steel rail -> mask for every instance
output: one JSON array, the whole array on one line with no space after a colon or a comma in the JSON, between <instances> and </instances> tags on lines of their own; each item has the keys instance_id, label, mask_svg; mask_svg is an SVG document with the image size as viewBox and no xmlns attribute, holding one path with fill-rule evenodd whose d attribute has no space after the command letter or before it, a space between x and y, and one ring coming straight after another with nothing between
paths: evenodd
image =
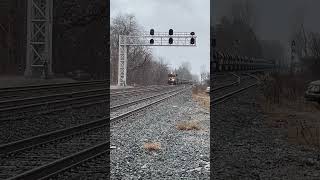
<instances>
[{"instance_id":1,"label":"steel rail","mask_svg":"<svg viewBox=\"0 0 320 180\"><path fill-rule=\"evenodd\" d=\"M212 101L214 102L210 104L210 106L214 106L223 102L227 100L232 97L232 96L241 92L252 87L257 85L257 83L253 83L255 84L252 84L248 86L235 91L229 93L221 97L217 98Z\"/></svg>"},{"instance_id":2,"label":"steel rail","mask_svg":"<svg viewBox=\"0 0 320 180\"><path fill-rule=\"evenodd\" d=\"M106 153L110 150L110 142L106 142L97 145L93 147L86 149L72 155L63 158L52 162L48 164L30 170L16 176L8 179L9 180L16 180L37 179L45 179L50 177L60 172L77 165L85 161L89 160Z\"/></svg>"},{"instance_id":3,"label":"steel rail","mask_svg":"<svg viewBox=\"0 0 320 180\"><path fill-rule=\"evenodd\" d=\"M89 102L85 102L75 103L72 104L72 107L68 108L64 107L61 107L53 109L38 111L34 114L33 115L40 115L49 114L51 113L65 111L71 108L73 109L77 109L85 107L87 107L100 104L108 103L109 100L105 99L106 100L101 99L103 100L89 100ZM33 116L31 115L20 115L22 116L8 117L0 118L0 122L9 122L14 121L21 120L28 117ZM111 107L113 109L117 107ZM0 110L1 112L1 108ZM91 102L92 101L94 102Z\"/></svg>"},{"instance_id":4,"label":"steel rail","mask_svg":"<svg viewBox=\"0 0 320 180\"><path fill-rule=\"evenodd\" d=\"M128 106L139 103L140 102L144 101L157 97L177 91L177 89L174 90L165 92L154 95L153 95L143 98L136 100L121 104L112 106L111 108L110 106L110 110L112 110L125 107Z\"/></svg>"},{"instance_id":5,"label":"steel rail","mask_svg":"<svg viewBox=\"0 0 320 180\"><path fill-rule=\"evenodd\" d=\"M37 114L35 115L46 114L60 111L71 105L74 108L86 107L89 105L99 104L108 102L107 100L103 101L99 101L100 98L103 99L109 95L107 91L104 93L75 97L73 98L61 99L44 102L29 104L20 103L23 105L14 105L14 104L7 107L1 107L1 102L0 105L0 113L2 117L0 121L11 120L15 120L20 119L24 117L28 117L28 115L25 115L7 119L13 111L15 111L19 110L19 113L28 113L35 112L36 110ZM135 95L143 93L152 91L156 91L163 88L149 88L151 89L146 89L131 91L126 93L126 94L130 93L130 95L135 92ZM67 93L63 95L61 96L71 96L75 94L75 93ZM120 93L112 93L112 95L114 95L118 94L123 95L123 93L118 92ZM93 90L89 92L96 92L101 91L101 89L99 90ZM38 109L43 107L48 107L46 110ZM58 106L56 105L61 104L58 108L56 107L49 107L52 106ZM79 92L82 93L86 93L90 91L85 91L83 92ZM13 101L16 102L22 102L20 101ZM95 102L93 103L89 103L93 101ZM39 107L36 109L34 108ZM80 105L83 104L83 106ZM98 102L97 100L98 97ZM41 100L44 101L46 100Z\"/></svg>"},{"instance_id":6,"label":"steel rail","mask_svg":"<svg viewBox=\"0 0 320 180\"><path fill-rule=\"evenodd\" d=\"M226 94L220 97L213 99L210 103L210 107L213 106L215 106L223 102L224 102L232 97L233 95L243 92L243 91L248 89L259 84L258 83L257 81L256 83L254 83L245 87L241 88L237 90Z\"/></svg>"},{"instance_id":7,"label":"steel rail","mask_svg":"<svg viewBox=\"0 0 320 180\"><path fill-rule=\"evenodd\" d=\"M49 99L50 100L54 100L52 101L68 98L80 97L83 93L85 95L89 93L97 93L101 92L105 93L110 92L111 96L118 95L124 95L122 94L145 92L161 89L162 87L157 88L157 87L152 88L150 87L151 88L137 89L133 89L129 91L119 92L111 92L110 91L109 88L103 88L99 89L87 90L71 92L54 94L32 97L17 99L0 101L0 110L6 108L7 108L14 106L15 108L17 103L20 106L28 104L32 104L31 101L36 101L37 103L45 101L47 104Z\"/></svg>"},{"instance_id":8,"label":"steel rail","mask_svg":"<svg viewBox=\"0 0 320 180\"><path fill-rule=\"evenodd\" d=\"M224 89L228 87L229 87L240 84L241 80L241 77L237 75L234 73L229 73L232 75L236 77L237 79L237 81L224 85L218 87L211 90L213 91L210 92L213 92Z\"/></svg>"},{"instance_id":9,"label":"steel rail","mask_svg":"<svg viewBox=\"0 0 320 180\"><path fill-rule=\"evenodd\" d=\"M22 105L31 104L32 101L41 102L45 101L46 102L49 100L56 100L74 97L84 95L82 94L94 93L105 92L109 92L109 88L101 88L103 89L98 89L88 90L73 92L64 93L45 95L25 98L9 100L0 101L0 109L12 107L10 106L16 106L16 104Z\"/></svg>"},{"instance_id":10,"label":"steel rail","mask_svg":"<svg viewBox=\"0 0 320 180\"><path fill-rule=\"evenodd\" d=\"M31 90L44 90L54 88L70 87L74 87L87 85L100 84L106 84L110 81L102 80L96 80L94 81L83 81L79 82L61 83L53 83L47 84L37 85L21 86L4 88L0 88L0 94L3 93L24 91Z\"/></svg>"},{"instance_id":11,"label":"steel rail","mask_svg":"<svg viewBox=\"0 0 320 180\"><path fill-rule=\"evenodd\" d=\"M19 113L30 113L35 111L39 111L39 109L34 109L37 108L35 107L48 109L53 108L49 106L60 106L67 107L73 104L77 104L81 103L78 101L85 101L85 102L89 101L98 100L93 98L104 98L108 96L109 94L107 91L106 93L102 93L98 94L84 96L59 100L54 100L47 102L43 102L18 106L11 107L5 108L0 109L0 118L2 115L2 118L7 117L14 111L18 111L19 109Z\"/></svg>"}]
</instances>

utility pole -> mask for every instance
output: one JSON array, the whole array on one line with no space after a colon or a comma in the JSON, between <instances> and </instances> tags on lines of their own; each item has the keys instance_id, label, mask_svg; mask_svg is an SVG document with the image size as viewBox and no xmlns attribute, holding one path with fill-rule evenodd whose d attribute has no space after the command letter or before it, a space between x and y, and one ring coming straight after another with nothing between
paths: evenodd
<instances>
[{"instance_id":1,"label":"utility pole","mask_svg":"<svg viewBox=\"0 0 320 180\"><path fill-rule=\"evenodd\" d=\"M152 30L151 28L150 33L143 33L140 35L133 36L127 35L119 35L119 50L118 73L118 86L126 86L127 84L126 80L127 74L127 57L128 47L131 46L172 46L179 47L177 46L184 47L195 47L196 45L196 37L194 32L189 33L185 32L175 32L174 34L172 29L169 30L169 33L163 32L155 32L153 28Z\"/></svg>"},{"instance_id":2,"label":"utility pole","mask_svg":"<svg viewBox=\"0 0 320 180\"><path fill-rule=\"evenodd\" d=\"M294 63L295 53L295 42L294 39L291 43L291 56L290 71L291 75L293 72L293 70L294 66L293 68Z\"/></svg>"}]
</instances>

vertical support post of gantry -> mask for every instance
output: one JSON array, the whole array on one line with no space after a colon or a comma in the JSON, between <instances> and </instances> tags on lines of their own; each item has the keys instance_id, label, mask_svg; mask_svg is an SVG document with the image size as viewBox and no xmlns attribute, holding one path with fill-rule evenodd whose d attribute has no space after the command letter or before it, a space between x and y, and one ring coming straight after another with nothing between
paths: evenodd
<instances>
[{"instance_id":1,"label":"vertical support post of gantry","mask_svg":"<svg viewBox=\"0 0 320 180\"><path fill-rule=\"evenodd\" d=\"M118 51L119 55L118 60L119 58L118 65L118 86L125 86L127 85L126 81L127 73L127 51L126 38L124 36L120 35L119 36L119 49Z\"/></svg>"},{"instance_id":2,"label":"vertical support post of gantry","mask_svg":"<svg viewBox=\"0 0 320 180\"><path fill-rule=\"evenodd\" d=\"M25 76L41 76L41 73L45 77L52 74L52 30L53 8L53 0L28 0L27 9L27 42L26 51L27 49L26 57L26 61Z\"/></svg>"},{"instance_id":3,"label":"vertical support post of gantry","mask_svg":"<svg viewBox=\"0 0 320 180\"><path fill-rule=\"evenodd\" d=\"M48 11L48 27L47 31L48 35L47 34L48 39L47 44L48 55L47 59L48 65L48 74L46 75L52 76L53 74L52 66L53 62L52 57L52 44L53 26L53 0L47 0L47 4L49 5L47 9Z\"/></svg>"}]
</instances>

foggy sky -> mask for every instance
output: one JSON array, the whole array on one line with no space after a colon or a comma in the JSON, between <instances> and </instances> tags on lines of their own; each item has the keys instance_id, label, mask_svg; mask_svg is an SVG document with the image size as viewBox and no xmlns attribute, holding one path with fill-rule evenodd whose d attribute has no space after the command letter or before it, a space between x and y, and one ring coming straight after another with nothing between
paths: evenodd
<instances>
[{"instance_id":1,"label":"foggy sky","mask_svg":"<svg viewBox=\"0 0 320 180\"><path fill-rule=\"evenodd\" d=\"M170 67L176 68L184 61L190 62L192 73L200 75L200 67L204 64L209 72L210 68L210 25L210 0L204 0L198 1L192 0L110 0L110 14L112 18L120 13L130 13L134 14L139 24L147 31L148 31L152 28L160 32L168 32L169 28L177 32L195 32L197 37L197 47L152 47L153 51L156 56L164 57L165 62L172 65Z\"/></svg>"},{"instance_id":2,"label":"foggy sky","mask_svg":"<svg viewBox=\"0 0 320 180\"><path fill-rule=\"evenodd\" d=\"M320 32L320 1L318 0L251 0L255 3L256 23L256 32L260 39L269 40L280 40L285 46L289 47L291 41L290 36L293 32L294 26L298 21L304 21L306 29L317 32ZM230 7L233 1L245 1L243 0L213 0L214 4L212 5L213 17L214 24L223 16L229 14Z\"/></svg>"}]
</instances>

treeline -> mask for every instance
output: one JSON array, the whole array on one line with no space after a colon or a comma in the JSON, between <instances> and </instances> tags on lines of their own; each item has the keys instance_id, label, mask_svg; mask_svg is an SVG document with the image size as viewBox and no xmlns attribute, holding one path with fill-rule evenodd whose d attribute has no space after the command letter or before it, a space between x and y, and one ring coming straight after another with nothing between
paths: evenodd
<instances>
[{"instance_id":1,"label":"treeline","mask_svg":"<svg viewBox=\"0 0 320 180\"><path fill-rule=\"evenodd\" d=\"M309 78L314 80L319 79L320 79L320 33L316 32L309 31L304 27L304 23L302 21L301 23L297 29L293 34L293 38L291 39L295 40L296 56L300 59L300 63L298 64L300 67L300 71L302 71Z\"/></svg>"},{"instance_id":2,"label":"treeline","mask_svg":"<svg viewBox=\"0 0 320 180\"><path fill-rule=\"evenodd\" d=\"M53 40L53 71L58 74L80 69L90 73L96 78L102 79L107 77L108 64L107 59L108 54L106 46L107 46L108 23L107 12L107 1L93 0L90 1L74 0L64 1L59 2L55 1L54 8Z\"/></svg>"},{"instance_id":3,"label":"treeline","mask_svg":"<svg viewBox=\"0 0 320 180\"><path fill-rule=\"evenodd\" d=\"M236 55L258 58L262 58L276 61L277 64L281 64L281 63L285 57L285 53L284 48L280 41L272 40L263 40L258 37L255 31L255 28L257 20L255 14L256 14L253 1L247 0L249 1L234 1L230 7L230 13L222 17L221 18L214 28L213 34L216 38L216 50L226 52Z\"/></svg>"},{"instance_id":4,"label":"treeline","mask_svg":"<svg viewBox=\"0 0 320 180\"><path fill-rule=\"evenodd\" d=\"M267 59L268 60L274 60L277 66L283 69L298 73L303 73L313 79L320 79L320 33L314 32L307 29L304 24L304 16L302 12L296 12L294 18L295 23L292 29L287 34L292 34L291 37L286 44L284 44L278 40L263 40L258 37L255 31L257 25L256 22L259 22L256 15L259 14L255 10L254 5L255 5L253 0L249 0L245 1L234 1L230 7L229 13L222 17L220 19L214 26L214 31L212 31L212 36L216 37L216 50L221 51L228 52L236 55ZM285 46L291 48L290 46L293 40L295 41L295 58L291 63L291 52L286 50Z\"/></svg>"},{"instance_id":5,"label":"treeline","mask_svg":"<svg viewBox=\"0 0 320 180\"><path fill-rule=\"evenodd\" d=\"M26 5L26 1L11 0L1 1L0 14L0 74L17 74L22 73L23 69L19 70L19 66L24 66L25 55L26 53L25 49L26 19L25 15L26 13Z\"/></svg>"}]
</instances>

